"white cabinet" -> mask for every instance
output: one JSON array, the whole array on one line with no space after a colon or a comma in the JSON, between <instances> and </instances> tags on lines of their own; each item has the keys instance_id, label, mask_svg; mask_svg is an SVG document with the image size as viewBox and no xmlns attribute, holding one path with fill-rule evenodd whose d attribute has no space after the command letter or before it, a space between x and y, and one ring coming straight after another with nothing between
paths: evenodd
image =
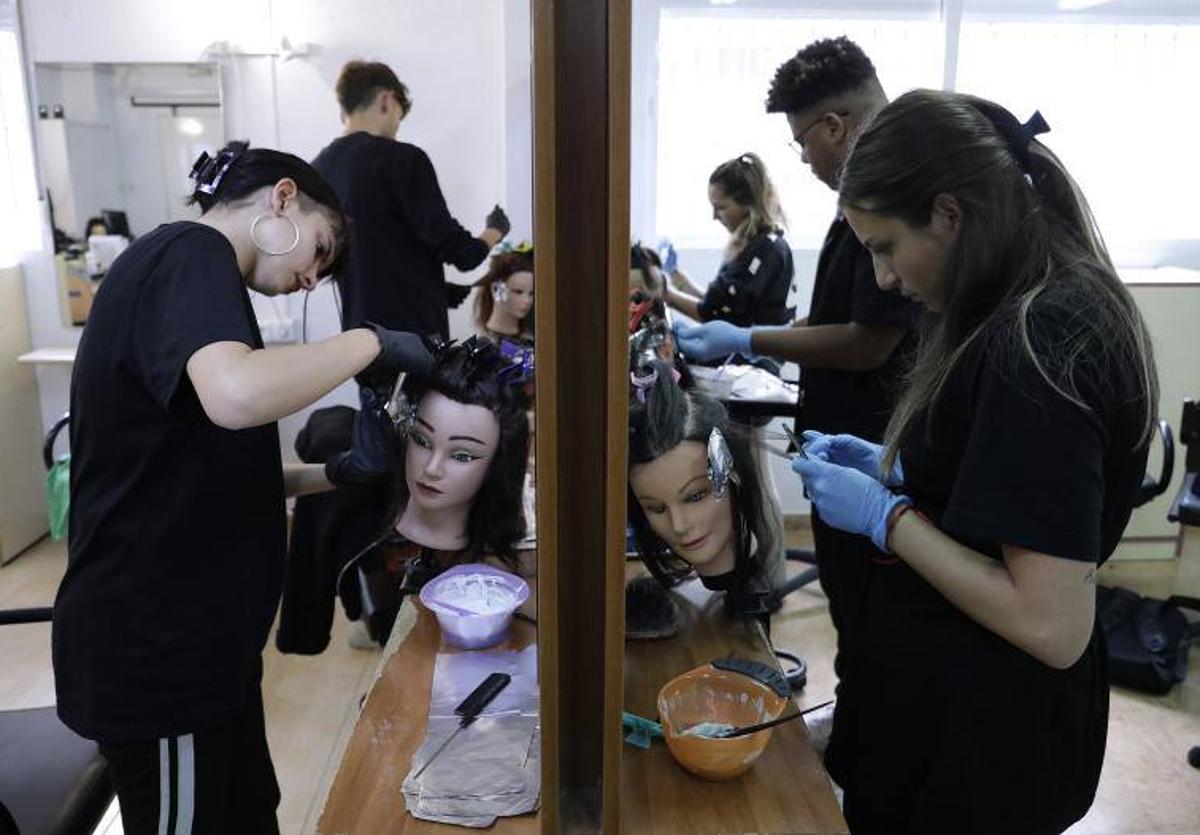
<instances>
[{"instance_id":1,"label":"white cabinet","mask_svg":"<svg viewBox=\"0 0 1200 835\"><path fill-rule=\"evenodd\" d=\"M23 281L20 268L0 268L0 310L6 311L4 327L0 328L0 563L7 562L47 532L48 522L44 499L44 469L41 460L42 437L38 394L33 367L18 363L18 356L29 350L29 333L25 313L26 307Z\"/></svg>"}]
</instances>

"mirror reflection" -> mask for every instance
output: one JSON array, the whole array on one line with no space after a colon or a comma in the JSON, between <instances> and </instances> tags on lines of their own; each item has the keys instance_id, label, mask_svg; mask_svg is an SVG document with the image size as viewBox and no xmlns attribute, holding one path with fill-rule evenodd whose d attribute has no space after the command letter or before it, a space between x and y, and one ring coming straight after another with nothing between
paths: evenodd
<instances>
[{"instance_id":1,"label":"mirror reflection","mask_svg":"<svg viewBox=\"0 0 1200 835\"><path fill-rule=\"evenodd\" d=\"M214 152L224 140L219 70L216 64L92 64L38 63L34 69L36 132L53 231L64 324L84 325L95 292L111 264L134 237L166 221L180 220L195 215L184 203L192 188L187 174L201 151Z\"/></svg>"}]
</instances>

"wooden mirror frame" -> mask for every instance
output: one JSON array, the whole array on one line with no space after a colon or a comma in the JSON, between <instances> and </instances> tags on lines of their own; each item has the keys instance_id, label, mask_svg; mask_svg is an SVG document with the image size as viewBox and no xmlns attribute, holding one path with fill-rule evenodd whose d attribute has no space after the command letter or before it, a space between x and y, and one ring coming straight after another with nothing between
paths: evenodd
<instances>
[{"instance_id":1,"label":"wooden mirror frame","mask_svg":"<svg viewBox=\"0 0 1200 835\"><path fill-rule=\"evenodd\" d=\"M629 252L631 7L629 0L533 0L534 236L538 288L536 303L538 589L542 756L542 832L619 831L624 584L628 361L626 332Z\"/></svg>"}]
</instances>

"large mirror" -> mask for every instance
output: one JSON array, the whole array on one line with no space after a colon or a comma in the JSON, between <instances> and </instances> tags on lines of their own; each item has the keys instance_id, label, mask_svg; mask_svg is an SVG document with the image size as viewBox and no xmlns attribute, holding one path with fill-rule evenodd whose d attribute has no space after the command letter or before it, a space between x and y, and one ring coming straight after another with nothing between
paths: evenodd
<instances>
[{"instance_id":1,"label":"large mirror","mask_svg":"<svg viewBox=\"0 0 1200 835\"><path fill-rule=\"evenodd\" d=\"M108 266L133 237L166 222L195 216L183 200L189 192L188 173L200 152L220 148L224 138L219 70L216 64L80 64L48 63L34 65L34 86L37 140L54 229L56 263L64 325L84 325L92 297Z\"/></svg>"}]
</instances>

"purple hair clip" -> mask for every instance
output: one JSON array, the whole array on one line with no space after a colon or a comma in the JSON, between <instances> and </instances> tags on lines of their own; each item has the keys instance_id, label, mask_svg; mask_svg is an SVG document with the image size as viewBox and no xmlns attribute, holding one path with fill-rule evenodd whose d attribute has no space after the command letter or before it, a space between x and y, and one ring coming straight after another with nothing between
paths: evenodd
<instances>
[{"instance_id":1,"label":"purple hair clip","mask_svg":"<svg viewBox=\"0 0 1200 835\"><path fill-rule=\"evenodd\" d=\"M499 348L500 355L511 363L498 371L496 376L499 381L512 384L519 384L533 378L535 370L535 351L506 339L501 341Z\"/></svg>"},{"instance_id":2,"label":"purple hair clip","mask_svg":"<svg viewBox=\"0 0 1200 835\"><path fill-rule=\"evenodd\" d=\"M646 391L658 381L659 377L657 369L651 367L648 372L640 375L637 371L631 371L630 376L631 382L636 391L636 395L639 402L644 404L646 400Z\"/></svg>"}]
</instances>

